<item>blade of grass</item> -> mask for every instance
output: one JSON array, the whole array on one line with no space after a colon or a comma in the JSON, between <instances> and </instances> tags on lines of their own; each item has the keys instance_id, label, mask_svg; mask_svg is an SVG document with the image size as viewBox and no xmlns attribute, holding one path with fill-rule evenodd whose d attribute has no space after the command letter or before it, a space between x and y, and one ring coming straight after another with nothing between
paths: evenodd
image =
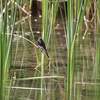
<instances>
[{"instance_id":1,"label":"blade of grass","mask_svg":"<svg viewBox=\"0 0 100 100\"><path fill-rule=\"evenodd\" d=\"M100 16L100 5L99 7L100 1L97 1L95 0L94 4L95 2L95 9L94 7L95 11L97 11L95 21L96 29L95 30L96 34L95 32L96 36L96 49L95 62L95 66L93 75L94 77L95 83L98 83L98 81L100 78L100 27L99 29L100 25L100 18L99 20ZM100 96L100 92L99 94L100 90L100 86L96 85L95 86L95 99L98 100L99 100ZM96 22L97 19L97 24ZM97 9L96 8L97 6Z\"/></svg>"},{"instance_id":2,"label":"blade of grass","mask_svg":"<svg viewBox=\"0 0 100 100\"><path fill-rule=\"evenodd\" d=\"M8 9L8 4L7 0L4 2L1 1L2 4L4 4L4 6L2 6L1 17L0 15L1 19L0 23L1 21L0 26L3 28L0 28L1 29L0 32L0 65L1 63L0 68L0 99L2 100L6 100L4 99L8 100L10 98L6 95L8 94L8 90L4 87L7 85L8 85L8 75L10 63L9 59L10 61L10 54L9 56L10 52L10 45L9 41L10 37L8 38L6 34L7 32L7 21L8 15L8 11L7 7Z\"/></svg>"}]
</instances>

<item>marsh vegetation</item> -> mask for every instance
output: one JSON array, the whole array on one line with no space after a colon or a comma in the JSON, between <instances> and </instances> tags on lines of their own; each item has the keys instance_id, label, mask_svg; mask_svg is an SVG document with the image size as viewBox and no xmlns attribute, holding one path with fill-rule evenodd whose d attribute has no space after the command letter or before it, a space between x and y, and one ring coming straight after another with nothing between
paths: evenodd
<instances>
[{"instance_id":1,"label":"marsh vegetation","mask_svg":"<svg viewBox=\"0 0 100 100\"><path fill-rule=\"evenodd\" d=\"M100 0L0 0L0 100L99 100L100 96ZM41 37L45 43L49 55L49 59L38 47L37 49L36 43L39 37Z\"/></svg>"}]
</instances>

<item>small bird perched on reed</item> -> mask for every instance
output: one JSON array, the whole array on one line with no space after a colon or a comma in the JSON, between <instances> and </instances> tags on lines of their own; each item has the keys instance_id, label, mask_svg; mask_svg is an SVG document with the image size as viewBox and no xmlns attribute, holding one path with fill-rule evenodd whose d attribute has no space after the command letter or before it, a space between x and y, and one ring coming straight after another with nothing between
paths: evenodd
<instances>
[{"instance_id":1,"label":"small bird perched on reed","mask_svg":"<svg viewBox=\"0 0 100 100\"><path fill-rule=\"evenodd\" d=\"M47 55L48 59L49 57L47 50L47 49L43 40L40 36L37 41L37 45L39 49L40 48L42 52L43 52Z\"/></svg>"}]
</instances>

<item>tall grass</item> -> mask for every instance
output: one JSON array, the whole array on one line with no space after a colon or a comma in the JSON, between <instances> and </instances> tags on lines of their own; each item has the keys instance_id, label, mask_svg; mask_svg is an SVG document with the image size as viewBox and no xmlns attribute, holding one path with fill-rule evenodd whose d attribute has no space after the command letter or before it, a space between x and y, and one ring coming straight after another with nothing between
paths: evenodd
<instances>
[{"instance_id":1,"label":"tall grass","mask_svg":"<svg viewBox=\"0 0 100 100\"><path fill-rule=\"evenodd\" d=\"M49 45L50 40L52 32L53 32L54 28L56 15L58 7L58 0L53 1L55 2L50 2L46 0L42 0L42 38L44 39L45 43ZM41 60L41 77L45 76L44 75L44 69L46 68L43 68L47 66L44 66L44 65L46 61L46 59L45 59L43 54L42 53ZM43 88L45 83L44 79L41 79L41 88ZM44 98L45 96L42 91L41 89L41 100L46 99Z\"/></svg>"},{"instance_id":2,"label":"tall grass","mask_svg":"<svg viewBox=\"0 0 100 100\"><path fill-rule=\"evenodd\" d=\"M0 100L9 100L10 96L10 90L9 88L11 79L10 81L9 76L9 72L11 60L11 52L10 54L11 50L12 38L12 34L14 30L15 18L16 14L16 10L14 5L13 4L13 0L12 2L7 0L2 1L2 0L0 2L0 8L1 6L0 13Z\"/></svg>"},{"instance_id":3,"label":"tall grass","mask_svg":"<svg viewBox=\"0 0 100 100\"><path fill-rule=\"evenodd\" d=\"M10 53L11 41L12 37L8 35L7 37L7 34L9 34L8 25L9 21L8 23L8 7L10 3L11 2L7 2L7 0L3 1L1 1L0 4L1 4L0 15L0 99L3 100L8 100L9 98L9 93L8 95L9 89L7 89L7 87L9 84L9 74L10 60Z\"/></svg>"},{"instance_id":4,"label":"tall grass","mask_svg":"<svg viewBox=\"0 0 100 100\"><path fill-rule=\"evenodd\" d=\"M87 64L86 66L91 68L90 63L90 59L88 55L86 53L86 58L87 60L84 59L84 54L81 54L82 51L88 52L86 48L85 49L86 44L88 47L91 39L89 41L89 36L87 35L89 31L89 25L87 21L83 18L86 17L90 19L90 15L87 14L90 9L91 5L92 5L92 9L94 9L94 14L92 11L91 25L92 23L94 26L93 25L93 30L95 35L97 34L96 29L97 26L98 28L98 24L96 27L96 15L93 15L96 13L96 1L95 1L77 0L77 4L76 1L70 0L68 0L68 10L67 27L66 26L67 34L66 40L67 50L67 64L68 62L67 71L67 78L66 82L67 86L66 88L67 97L66 95L67 100L72 100L74 99L74 95L77 100L81 100L81 94L84 89L84 85L83 85L80 83L81 86L78 85L76 81L78 79L80 82L80 77L83 84L84 80L86 81L84 82L88 82L88 77L84 74L88 75L88 73L86 73L86 67L84 65L86 62ZM84 64L79 67L83 66L83 70L82 75L79 70L79 75L77 71L76 73L75 71L79 65L78 64L78 63L76 65L76 61L81 63L79 64L82 64L82 63L81 55L83 55L83 63ZM95 42L96 45L96 55L95 57L95 53L93 57L94 59L96 56L95 62L97 67L98 63L99 57L98 50L99 52L98 42L97 43ZM95 78L98 76L98 72L97 69L99 68L95 67L92 71L96 73L92 75L97 75ZM78 48L83 45L84 45L84 48L82 49L78 49ZM98 89L97 91L93 90L97 95L98 93ZM94 18L94 25L92 21L93 17ZM95 48L92 43L91 49L92 47ZM94 85L94 87L99 87L96 85ZM86 90L88 90L88 86L85 87L87 87ZM95 6L94 8L93 7L93 3ZM79 55L80 59L77 58ZM93 63L94 66L91 67L93 67L96 65ZM84 29L84 25L85 23L85 27ZM95 38L92 38L93 39L95 40ZM97 41L99 40L96 38ZM82 40L83 37L83 42ZM79 76L80 75L81 75L83 76ZM73 8L74 6L74 10ZM80 61L78 61L79 59ZM79 77L79 79L77 78ZM84 37L85 36L87 37ZM86 42L87 41L89 42Z\"/></svg>"},{"instance_id":5,"label":"tall grass","mask_svg":"<svg viewBox=\"0 0 100 100\"><path fill-rule=\"evenodd\" d=\"M42 38L45 42L50 57L49 59L42 53L37 49L33 46L38 47L34 43L34 29L32 29L31 23L32 21L34 25L36 22L30 20L30 8L27 7L27 3L31 5L32 0L29 1L25 0L5 0L1 0L0 2L1 6L0 13L0 100L10 100L14 99L15 100L19 99L24 100L28 99L41 100L83 100L81 99L88 100L99 100L100 84L99 82L100 78L100 48L99 43L100 45L100 19L99 21L100 15L100 10L99 3L100 5L100 0L96 1L97 0L67 0L67 10L64 1L64 11L62 14L62 9L60 5L61 1L59 0L42 0L42 14L40 19L36 18L43 22L39 22L42 30ZM61 21L64 24L61 24L64 32L59 31L60 35L61 33L60 38L55 27L59 27ZM14 72L14 75L10 76L11 72L9 70ZM59 40L63 38L65 40L67 40L63 42ZM17 38L17 42L15 42L13 37ZM13 34L15 30L19 34ZM64 45L60 47L60 42ZM26 37L26 33L31 33L29 34ZM90 9L94 10L90 13ZM60 15L58 13L60 8ZM12 51L10 50L12 45ZM12 54L12 60L11 57L11 52ZM64 54L64 59L62 58ZM34 61L36 63L33 65ZM62 15L65 13L65 16ZM91 13L92 19L90 16ZM65 49L62 48L67 48L67 50ZM33 14L35 13L33 10ZM30 62L32 63L30 66Z\"/></svg>"}]
</instances>

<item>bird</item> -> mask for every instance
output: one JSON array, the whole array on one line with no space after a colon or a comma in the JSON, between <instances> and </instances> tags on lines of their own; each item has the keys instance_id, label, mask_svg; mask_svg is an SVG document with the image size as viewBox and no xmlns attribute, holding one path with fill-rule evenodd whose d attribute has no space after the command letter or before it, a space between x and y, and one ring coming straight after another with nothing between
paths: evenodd
<instances>
[{"instance_id":1,"label":"bird","mask_svg":"<svg viewBox=\"0 0 100 100\"><path fill-rule=\"evenodd\" d=\"M49 59L49 57L48 53L45 43L41 37L39 37L37 41L37 47L41 49L41 51L45 53Z\"/></svg>"}]
</instances>

